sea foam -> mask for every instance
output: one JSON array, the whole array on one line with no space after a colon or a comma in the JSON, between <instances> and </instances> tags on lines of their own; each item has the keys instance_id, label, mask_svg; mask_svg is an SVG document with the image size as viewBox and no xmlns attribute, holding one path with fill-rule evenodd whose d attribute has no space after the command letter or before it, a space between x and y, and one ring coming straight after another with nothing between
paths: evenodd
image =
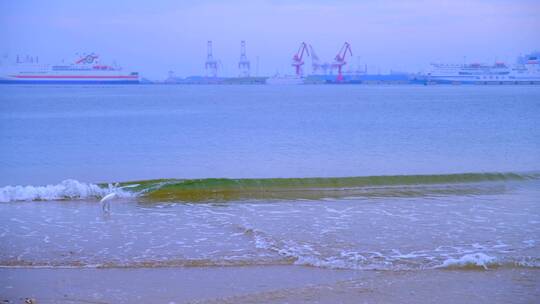
<instances>
[{"instance_id":1,"label":"sea foam","mask_svg":"<svg viewBox=\"0 0 540 304\"><path fill-rule=\"evenodd\" d=\"M7 186L0 188L0 202L27 201L43 201L56 200L79 199L84 199L93 198L98 199L110 193L116 193L121 197L126 197L132 195L118 187L111 185L107 187L101 187L96 184L80 182L72 179L67 179L56 185L36 186Z\"/></svg>"},{"instance_id":2,"label":"sea foam","mask_svg":"<svg viewBox=\"0 0 540 304\"><path fill-rule=\"evenodd\" d=\"M451 268L449 269L456 268L465 269L469 268L473 269L482 268L487 270L489 266L493 266L497 265L495 257L492 257L483 253L474 253L472 254L467 254L459 258L450 258L446 260L439 266L436 268Z\"/></svg>"}]
</instances>

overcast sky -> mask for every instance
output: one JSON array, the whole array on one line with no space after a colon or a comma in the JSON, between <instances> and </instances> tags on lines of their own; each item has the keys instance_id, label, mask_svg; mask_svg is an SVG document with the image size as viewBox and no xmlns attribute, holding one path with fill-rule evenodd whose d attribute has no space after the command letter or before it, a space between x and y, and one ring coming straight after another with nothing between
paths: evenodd
<instances>
[{"instance_id":1,"label":"overcast sky","mask_svg":"<svg viewBox=\"0 0 540 304\"><path fill-rule=\"evenodd\" d=\"M367 63L371 72L395 70L420 71L431 62L451 62L460 63L464 60L490 63L495 60L512 61L519 55L540 49L540 1L459 0L453 1L399 1L295 0L161 1L121 1L117 0L67 1L18 1L0 0L0 51L13 57L17 54L39 55L41 62L57 63L63 59L72 60L75 53L92 52L100 53L103 63L117 63L152 79L163 79L170 69L180 76L203 75L207 40L214 40L214 55L223 63L223 75L236 75L240 40L246 40L248 56L252 63L252 74L255 74L256 58L259 57L259 74L293 73L290 60L302 40L311 43L321 58L330 61L345 41L351 42L354 56L349 62L354 65Z\"/></svg>"}]
</instances>

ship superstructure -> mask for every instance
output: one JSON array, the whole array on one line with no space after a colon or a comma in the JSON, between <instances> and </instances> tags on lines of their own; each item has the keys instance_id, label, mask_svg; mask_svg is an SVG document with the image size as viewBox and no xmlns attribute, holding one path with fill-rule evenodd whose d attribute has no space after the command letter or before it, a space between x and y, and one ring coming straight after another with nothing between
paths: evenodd
<instances>
[{"instance_id":1,"label":"ship superstructure","mask_svg":"<svg viewBox=\"0 0 540 304\"><path fill-rule=\"evenodd\" d=\"M99 63L99 56L93 53L87 55L79 56L74 62L67 64L58 64L54 65L46 64L40 64L38 58L28 56L23 59L18 57L14 64L2 66L0 69L0 83L33 84L136 84L140 82L139 75L137 72L129 72L116 65L107 65Z\"/></svg>"}]
</instances>

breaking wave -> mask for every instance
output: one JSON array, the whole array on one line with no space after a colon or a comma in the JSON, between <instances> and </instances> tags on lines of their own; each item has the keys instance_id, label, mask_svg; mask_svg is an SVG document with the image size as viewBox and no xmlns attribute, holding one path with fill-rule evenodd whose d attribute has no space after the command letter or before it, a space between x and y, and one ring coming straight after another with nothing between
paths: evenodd
<instances>
[{"instance_id":1,"label":"breaking wave","mask_svg":"<svg viewBox=\"0 0 540 304\"><path fill-rule=\"evenodd\" d=\"M436 268L459 269L483 269L487 270L490 266L493 267L499 266L496 258L483 253L474 253L472 254L466 254L459 258L450 258L446 260L439 266Z\"/></svg>"},{"instance_id":2,"label":"breaking wave","mask_svg":"<svg viewBox=\"0 0 540 304\"><path fill-rule=\"evenodd\" d=\"M144 198L151 200L168 201L193 201L255 199L308 199L358 197L411 197L429 195L481 194L486 192L486 187L472 184L484 182L539 179L540 174L492 173L467 173L463 174L427 175L406 175L324 178L273 178L251 179L215 179L164 180L136 182ZM503 189L490 186L487 192L491 193L505 191ZM129 185L133 183L125 183Z\"/></svg>"},{"instance_id":3,"label":"breaking wave","mask_svg":"<svg viewBox=\"0 0 540 304\"><path fill-rule=\"evenodd\" d=\"M76 180L69 179L55 185L37 186L7 186L0 188L0 202L25 201L39 201L62 200L87 199L91 198L98 199L110 193L116 193L122 197L126 197L132 195L119 187L111 185L106 186L80 182Z\"/></svg>"},{"instance_id":4,"label":"breaking wave","mask_svg":"<svg viewBox=\"0 0 540 304\"><path fill-rule=\"evenodd\" d=\"M442 264L433 268L437 268L453 270L486 270L498 268L540 268L540 259L533 257L527 257L516 259L504 259L493 257L481 252L464 255L458 258L450 258L445 260Z\"/></svg>"},{"instance_id":5,"label":"breaking wave","mask_svg":"<svg viewBox=\"0 0 540 304\"><path fill-rule=\"evenodd\" d=\"M498 184L489 185L484 182L535 180L540 178L540 174L496 173L466 173L462 174L373 176L324 178L279 178L241 179L210 178L206 179L169 179L149 180L111 184L97 184L85 183L74 180L66 180L57 185L37 186L8 186L0 188L0 202L46 200L86 199L99 198L114 192L123 197L135 196L147 201L184 201L188 202L237 200L242 199L310 199L356 197L412 197L432 195L468 195L505 192L505 187Z\"/></svg>"}]
</instances>

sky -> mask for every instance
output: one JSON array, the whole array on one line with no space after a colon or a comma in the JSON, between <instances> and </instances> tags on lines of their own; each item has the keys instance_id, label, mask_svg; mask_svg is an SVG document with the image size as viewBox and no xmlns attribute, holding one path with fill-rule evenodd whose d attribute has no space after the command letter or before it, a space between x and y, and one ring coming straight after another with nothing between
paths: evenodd
<instances>
[{"instance_id":1,"label":"sky","mask_svg":"<svg viewBox=\"0 0 540 304\"><path fill-rule=\"evenodd\" d=\"M292 74L291 59L302 41L312 44L322 61L331 61L346 40L352 45L353 57L348 60L350 68L367 65L369 73L386 73L390 71L403 71L416 72L424 70L433 62L461 63L465 61L489 63L500 61L513 62L517 56L540 49L540 1L520 0L393 1L313 0L293 0L161 1L111 0L73 1L18 1L0 0L0 54L14 58L17 54L39 56L41 62L55 63L74 60L77 54L94 52L100 55L102 63L117 63L127 69L140 72L143 77L155 80L166 79L168 71L174 71L176 76L205 75L206 41L213 40L214 56L222 62L221 76L237 76L241 40L246 40L248 57L252 64L252 75ZM307 57L306 66L312 62Z\"/></svg>"}]
</instances>

